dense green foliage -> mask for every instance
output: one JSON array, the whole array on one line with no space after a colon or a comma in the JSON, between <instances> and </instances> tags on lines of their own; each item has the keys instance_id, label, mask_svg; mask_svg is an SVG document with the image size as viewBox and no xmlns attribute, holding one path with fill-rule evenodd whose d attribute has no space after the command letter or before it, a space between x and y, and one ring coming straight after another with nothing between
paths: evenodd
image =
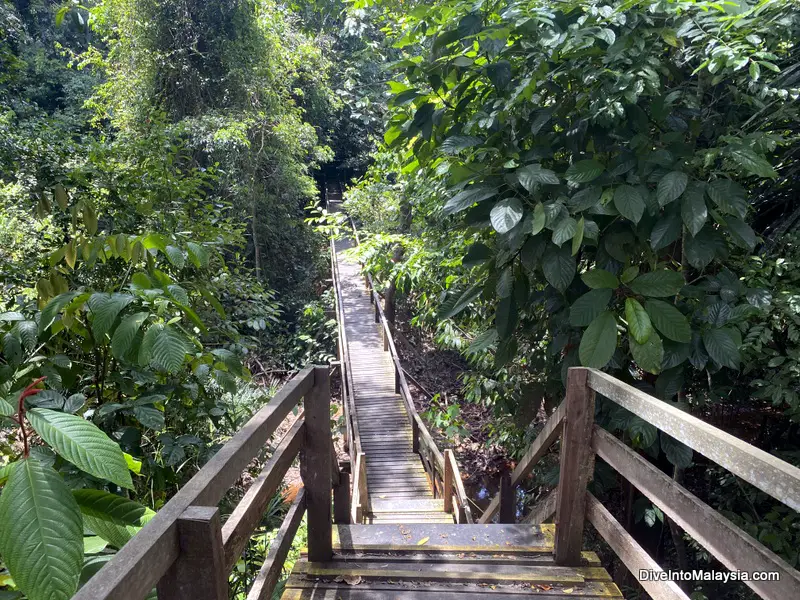
<instances>
[{"instance_id":1,"label":"dense green foliage","mask_svg":"<svg viewBox=\"0 0 800 600\"><path fill-rule=\"evenodd\" d=\"M65 4L43 0L13 3L0 2L0 487L0 588L32 598L67 598L121 546L249 417L273 390L252 383L250 369L288 371L329 358L333 345L318 277L327 267L324 240L305 222L306 206L318 196L313 171L334 158L333 145L348 157L356 151L336 137L335 122L347 117L330 79L332 62L327 44L304 31L291 8L271 2L204 2L132 0Z\"/></svg>"},{"instance_id":2,"label":"dense green foliage","mask_svg":"<svg viewBox=\"0 0 800 600\"><path fill-rule=\"evenodd\" d=\"M786 237L796 223L798 118L800 10L792 2L556 2L524 0L497 3L452 1L408 7L390 2L364 2L403 54L395 64L384 145L369 173L349 193L346 206L372 235L361 254L381 281L401 289L417 323L431 329L440 345L461 351L474 367L463 375L464 399L495 408L490 437L519 453L528 434L513 416L536 414L543 400L550 407L561 397L568 366L599 367L684 409L704 413L716 406L762 422L759 428L735 431L797 463L797 299L795 237ZM677 475L695 463L690 450L629 413L601 400L597 420ZM753 533L795 565L798 515L789 513L781 534L763 523ZM770 500L739 488L726 497L724 509L747 518L773 510ZM719 475L711 471L700 488L717 489ZM412 212L411 225L403 224L403 210ZM774 237L760 248L762 232ZM403 261L391 249L403 247ZM595 485L609 480L598 472Z\"/></svg>"}]
</instances>

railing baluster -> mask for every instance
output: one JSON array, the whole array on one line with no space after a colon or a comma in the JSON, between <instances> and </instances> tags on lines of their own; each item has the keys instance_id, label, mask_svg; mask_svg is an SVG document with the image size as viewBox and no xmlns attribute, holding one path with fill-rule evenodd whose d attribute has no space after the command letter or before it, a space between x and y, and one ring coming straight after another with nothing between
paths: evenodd
<instances>
[{"instance_id":1,"label":"railing baluster","mask_svg":"<svg viewBox=\"0 0 800 600\"><path fill-rule=\"evenodd\" d=\"M307 523L308 527L308 560L315 562L322 562L330 560L332 556L331 475L331 446L329 369L318 365L314 370L314 387L305 397L304 408L306 427L305 443L301 463L301 472L306 490Z\"/></svg>"},{"instance_id":2,"label":"railing baluster","mask_svg":"<svg viewBox=\"0 0 800 600\"><path fill-rule=\"evenodd\" d=\"M157 586L159 600L194 600L200 598L211 600L228 600L228 579L224 564L224 554L219 509L214 507L190 506L177 520L180 549L179 557L172 565Z\"/></svg>"},{"instance_id":3,"label":"railing baluster","mask_svg":"<svg viewBox=\"0 0 800 600\"><path fill-rule=\"evenodd\" d=\"M556 517L555 560L557 565L580 566L585 514L586 488L593 472L594 456L591 446L595 407L595 392L587 386L588 369L572 367L568 373L566 404L566 412L561 445L560 473Z\"/></svg>"},{"instance_id":4,"label":"railing baluster","mask_svg":"<svg viewBox=\"0 0 800 600\"><path fill-rule=\"evenodd\" d=\"M445 465L444 463L444 495L443 499L444 503L444 511L447 513L453 513L452 491L453 485L453 479L454 475L452 467L453 453L451 449L446 449L444 452Z\"/></svg>"},{"instance_id":5,"label":"railing baluster","mask_svg":"<svg viewBox=\"0 0 800 600\"><path fill-rule=\"evenodd\" d=\"M498 522L502 524L512 524L515 522L516 512L515 489L511 482L511 478L510 473L506 472L501 476L499 492L499 498L500 502Z\"/></svg>"}]
</instances>

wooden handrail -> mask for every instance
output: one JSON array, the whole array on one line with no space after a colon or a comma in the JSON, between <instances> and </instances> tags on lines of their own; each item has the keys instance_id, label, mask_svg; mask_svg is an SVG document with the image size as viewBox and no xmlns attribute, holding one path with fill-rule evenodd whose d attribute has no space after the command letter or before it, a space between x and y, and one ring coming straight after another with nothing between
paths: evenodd
<instances>
[{"instance_id":1,"label":"wooden handrail","mask_svg":"<svg viewBox=\"0 0 800 600\"><path fill-rule=\"evenodd\" d=\"M800 511L800 469L696 418L668 403L657 399L600 371L587 369L589 387L650 423L796 511Z\"/></svg>"},{"instance_id":2,"label":"wooden handrail","mask_svg":"<svg viewBox=\"0 0 800 600\"><path fill-rule=\"evenodd\" d=\"M763 597L776 599L796 597L800 586L800 573L783 560L657 468L605 430L595 426L592 441L592 449L611 466L622 475L730 570L776 572L780 573L780 581L770 583L762 587L762 582L753 582L752 588Z\"/></svg>"},{"instance_id":3,"label":"wooden handrail","mask_svg":"<svg viewBox=\"0 0 800 600\"><path fill-rule=\"evenodd\" d=\"M562 402L546 422L545 426L526 451L523 457L517 464L511 475L511 488L515 488L529 475L536 464L558 438L561 434L565 412L565 403ZM477 523L489 523L500 508L500 496L498 492L494 497L481 516Z\"/></svg>"},{"instance_id":4,"label":"wooden handrail","mask_svg":"<svg viewBox=\"0 0 800 600\"><path fill-rule=\"evenodd\" d=\"M305 434L305 423L301 413L287 433L259 475L253 482L222 528L223 544L225 551L225 571L232 570L248 543L252 532L261 520L265 509L300 450Z\"/></svg>"},{"instance_id":5,"label":"wooden handrail","mask_svg":"<svg viewBox=\"0 0 800 600\"><path fill-rule=\"evenodd\" d=\"M474 523L469 502L463 483L455 456L452 450L448 449L444 451L445 467L443 481L443 495L445 512L452 513L455 515L457 523Z\"/></svg>"},{"instance_id":6,"label":"wooden handrail","mask_svg":"<svg viewBox=\"0 0 800 600\"><path fill-rule=\"evenodd\" d=\"M160 600L173 600L187 598L227 598L228 573L260 520L262 506L274 491L301 446L309 460L301 459L301 471L305 485L302 497L308 508L309 555L314 554L317 560L328 560L332 554L331 525L331 489L328 366L310 366L302 371L276 393L272 400L258 411L160 511L93 577L74 595L74 600L142 600L157 586ZM286 434L263 470L234 512L225 527L221 528L217 505L254 457L258 455L277 427L301 399L305 410ZM261 597L268 596L272 589L262 585ZM293 538L295 526L286 530ZM265 583L275 585L270 575Z\"/></svg>"},{"instance_id":7,"label":"wooden handrail","mask_svg":"<svg viewBox=\"0 0 800 600\"><path fill-rule=\"evenodd\" d=\"M761 597L770 600L800 597L800 573L783 560L612 435L594 424L594 393L599 393L792 508L800 506L800 473L799 469L609 375L593 369L574 367L569 369L566 402L556 411L564 421L559 485L524 520L529 523L539 524L556 512L555 560L558 565L579 565L584 522L587 518L633 573L641 569L662 570L613 517L586 489L596 454L629 481L727 568L736 571L779 573L775 581L745 580L746 584ZM515 484L530 471L533 465L557 436L559 428L549 422L528 450L515 471ZM648 593L656 600L686 600L686 596L674 583L666 581L641 582Z\"/></svg>"},{"instance_id":8,"label":"wooden handrail","mask_svg":"<svg viewBox=\"0 0 800 600\"><path fill-rule=\"evenodd\" d=\"M586 491L586 511L588 519L631 573L638 573L642 570L658 572L664 571L650 556L627 532L622 526L598 500ZM642 586L653 600L690 600L687 596L674 581L641 581Z\"/></svg>"}]
</instances>

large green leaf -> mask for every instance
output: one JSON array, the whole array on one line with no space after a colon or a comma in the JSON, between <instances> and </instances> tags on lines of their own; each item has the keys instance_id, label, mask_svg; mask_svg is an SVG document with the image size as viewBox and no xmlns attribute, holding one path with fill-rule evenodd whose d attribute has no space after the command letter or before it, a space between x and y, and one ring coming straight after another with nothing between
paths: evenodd
<instances>
[{"instance_id":1,"label":"large green leaf","mask_svg":"<svg viewBox=\"0 0 800 600\"><path fill-rule=\"evenodd\" d=\"M465 354L477 354L489 349L496 343L499 337L496 328L491 328L476 336L467 349Z\"/></svg>"},{"instance_id":2,"label":"large green leaf","mask_svg":"<svg viewBox=\"0 0 800 600\"><path fill-rule=\"evenodd\" d=\"M204 268L208 266L209 262L209 254L207 249L202 245L192 242L187 242L187 251L190 261L198 268Z\"/></svg>"},{"instance_id":3,"label":"large green leaf","mask_svg":"<svg viewBox=\"0 0 800 600\"><path fill-rule=\"evenodd\" d=\"M642 344L646 343L653 331L653 327L650 318L642 305L635 298L627 298L625 302L625 316L628 326L629 333L637 343Z\"/></svg>"},{"instance_id":4,"label":"large green leaf","mask_svg":"<svg viewBox=\"0 0 800 600\"><path fill-rule=\"evenodd\" d=\"M577 299L570 307L569 318L570 324L577 327L584 327L590 325L595 318L605 311L612 296L612 289L595 289L588 292Z\"/></svg>"},{"instance_id":5,"label":"large green leaf","mask_svg":"<svg viewBox=\"0 0 800 600\"><path fill-rule=\"evenodd\" d=\"M673 305L660 300L648 299L645 303L645 308L657 330L668 339L678 342L687 343L691 340L691 328L685 316Z\"/></svg>"},{"instance_id":6,"label":"large green leaf","mask_svg":"<svg viewBox=\"0 0 800 600\"><path fill-rule=\"evenodd\" d=\"M546 280L555 288L562 292L568 288L574 277L576 270L576 259L572 256L569 248L550 245L546 250L542 260L542 267Z\"/></svg>"},{"instance_id":7,"label":"large green leaf","mask_svg":"<svg viewBox=\"0 0 800 600\"><path fill-rule=\"evenodd\" d=\"M706 226L695 236L684 238L684 253L689 264L697 269L703 269L714 260L718 248L725 248L725 242L720 239L718 232Z\"/></svg>"},{"instance_id":8,"label":"large green leaf","mask_svg":"<svg viewBox=\"0 0 800 600\"><path fill-rule=\"evenodd\" d=\"M80 417L47 409L37 408L29 410L27 415L31 424L39 435L63 457L81 469L92 475L112 482L122 487L133 489L132 482L123 453L118 444L113 441L103 432L92 423Z\"/></svg>"},{"instance_id":9,"label":"large green leaf","mask_svg":"<svg viewBox=\"0 0 800 600\"><path fill-rule=\"evenodd\" d=\"M16 409L11 403L4 399L0 397L0 417L5 415L5 417L14 415L16 413Z\"/></svg>"},{"instance_id":10,"label":"large green leaf","mask_svg":"<svg viewBox=\"0 0 800 600\"><path fill-rule=\"evenodd\" d=\"M602 194L602 187L597 185L593 185L580 190L568 199L567 203L572 210L576 212L580 212L596 206L600 202Z\"/></svg>"},{"instance_id":11,"label":"large green leaf","mask_svg":"<svg viewBox=\"0 0 800 600\"><path fill-rule=\"evenodd\" d=\"M552 237L552 242L558 246L560 246L565 242L572 239L575 235L577 231L577 221L571 217L565 217L558 222L553 230Z\"/></svg>"},{"instance_id":12,"label":"large green leaf","mask_svg":"<svg viewBox=\"0 0 800 600\"><path fill-rule=\"evenodd\" d=\"M186 355L189 350L188 344L184 336L167 324L159 333L153 343L152 350L152 359L154 363L169 373L176 373L184 363Z\"/></svg>"},{"instance_id":13,"label":"large green leaf","mask_svg":"<svg viewBox=\"0 0 800 600\"><path fill-rule=\"evenodd\" d=\"M111 349L113 354L118 360L122 360L131 349L132 344L138 333L142 325L149 315L149 312L140 312L128 316L124 318L114 332L112 339Z\"/></svg>"},{"instance_id":14,"label":"large green leaf","mask_svg":"<svg viewBox=\"0 0 800 600\"><path fill-rule=\"evenodd\" d=\"M688 182L688 177L686 173L674 171L663 176L658 184L656 195L659 205L663 207L680 197L686 189Z\"/></svg>"},{"instance_id":15,"label":"large green leaf","mask_svg":"<svg viewBox=\"0 0 800 600\"><path fill-rule=\"evenodd\" d=\"M631 290L638 294L650 297L667 297L677 295L684 284L684 279L682 274L675 271L667 270L661 270L640 275L633 280L629 285Z\"/></svg>"},{"instance_id":16,"label":"large green leaf","mask_svg":"<svg viewBox=\"0 0 800 600\"><path fill-rule=\"evenodd\" d=\"M694 236L698 234L703 227L707 219L707 208L705 200L705 195L704 186L698 183L693 183L688 188L684 194L681 205L681 214L683 222L689 232Z\"/></svg>"},{"instance_id":17,"label":"large green leaf","mask_svg":"<svg viewBox=\"0 0 800 600\"><path fill-rule=\"evenodd\" d=\"M755 233L751 227L741 219L734 217L726 217L725 221L728 227L728 232L735 244L749 251L753 250L757 242L757 238Z\"/></svg>"},{"instance_id":18,"label":"large green leaf","mask_svg":"<svg viewBox=\"0 0 800 600\"><path fill-rule=\"evenodd\" d=\"M512 197L500 201L493 207L490 214L490 218L492 225L497 232L503 234L508 232L512 229L519 223L523 216L523 208L522 204L518 198Z\"/></svg>"},{"instance_id":19,"label":"large green leaf","mask_svg":"<svg viewBox=\"0 0 800 600\"><path fill-rule=\"evenodd\" d=\"M117 525L140 527L144 526L155 513L144 505L124 497L101 490L93 489L74 490L72 493L83 515Z\"/></svg>"},{"instance_id":20,"label":"large green leaf","mask_svg":"<svg viewBox=\"0 0 800 600\"><path fill-rule=\"evenodd\" d=\"M646 205L638 190L630 185L621 185L615 189L613 201L615 206L621 215L634 223L638 223L643 215Z\"/></svg>"},{"instance_id":21,"label":"large green leaf","mask_svg":"<svg viewBox=\"0 0 800 600\"><path fill-rule=\"evenodd\" d=\"M60 475L50 467L34 459L25 459L16 463L0 497L0 553L16 584L30 600L68 600L76 592L83 563L83 525L77 504Z\"/></svg>"},{"instance_id":22,"label":"large green leaf","mask_svg":"<svg viewBox=\"0 0 800 600\"><path fill-rule=\"evenodd\" d=\"M39 329L40 333L48 329L55 321L60 311L76 297L78 296L78 292L67 292L51 299L41 312L39 323Z\"/></svg>"},{"instance_id":23,"label":"large green leaf","mask_svg":"<svg viewBox=\"0 0 800 600\"><path fill-rule=\"evenodd\" d=\"M556 185L560 183L558 176L551 170L544 168L539 164L532 164L517 169L516 175L521 185L528 191L533 191L543 184Z\"/></svg>"},{"instance_id":24,"label":"large green leaf","mask_svg":"<svg viewBox=\"0 0 800 600\"><path fill-rule=\"evenodd\" d=\"M73 492L83 515L85 525L94 533L117 548L121 548L147 524L156 513L152 510L140 504L122 497L99 490L81 490Z\"/></svg>"},{"instance_id":25,"label":"large green leaf","mask_svg":"<svg viewBox=\"0 0 800 600\"><path fill-rule=\"evenodd\" d=\"M451 318L465 309L481 295L483 291L483 286L475 284L459 293L451 293L446 301L440 306L438 315L440 319L444 319Z\"/></svg>"},{"instance_id":26,"label":"large green leaf","mask_svg":"<svg viewBox=\"0 0 800 600\"><path fill-rule=\"evenodd\" d=\"M171 245L167 245L165 249L165 253L170 263L174 266L179 269L183 269L185 265L185 258L183 253L180 248Z\"/></svg>"},{"instance_id":27,"label":"large green leaf","mask_svg":"<svg viewBox=\"0 0 800 600\"><path fill-rule=\"evenodd\" d=\"M741 359L739 351L739 346L729 330L725 328L718 328L705 331L702 336L703 344L709 356L720 365L734 369L738 369Z\"/></svg>"},{"instance_id":28,"label":"large green leaf","mask_svg":"<svg viewBox=\"0 0 800 600\"><path fill-rule=\"evenodd\" d=\"M638 343L631 335L629 338L629 344L632 356L639 367L643 370L650 373L657 374L661 372L664 353L662 341L659 335L654 331L652 331L646 342L642 344Z\"/></svg>"},{"instance_id":29,"label":"large green leaf","mask_svg":"<svg viewBox=\"0 0 800 600\"><path fill-rule=\"evenodd\" d=\"M497 331L501 339L507 339L512 335L517 325L519 318L517 304L512 294L511 296L501 299L497 306L495 322Z\"/></svg>"},{"instance_id":30,"label":"large green leaf","mask_svg":"<svg viewBox=\"0 0 800 600\"><path fill-rule=\"evenodd\" d=\"M87 303L92 315L92 327L96 339L102 339L106 334L110 332L120 312L129 304L134 300L133 296L129 294L120 294L96 293L91 295Z\"/></svg>"},{"instance_id":31,"label":"large green leaf","mask_svg":"<svg viewBox=\"0 0 800 600\"><path fill-rule=\"evenodd\" d=\"M604 169L603 165L595 160L592 159L588 160L582 160L575 163L568 168L564 177L569 181L575 183L586 183L592 181L598 177L603 173Z\"/></svg>"},{"instance_id":32,"label":"large green leaf","mask_svg":"<svg viewBox=\"0 0 800 600\"><path fill-rule=\"evenodd\" d=\"M35 321L27 320L16 322L14 329L17 333L24 347L30 352L36 347L39 333L38 327Z\"/></svg>"},{"instance_id":33,"label":"large green leaf","mask_svg":"<svg viewBox=\"0 0 800 600\"><path fill-rule=\"evenodd\" d=\"M671 463L677 467L682 468L687 468L692 464L693 453L692 449L662 431L660 434L660 444L662 449Z\"/></svg>"},{"instance_id":34,"label":"large green leaf","mask_svg":"<svg viewBox=\"0 0 800 600\"><path fill-rule=\"evenodd\" d=\"M474 204L495 196L498 191L495 187L479 185L468 187L468 188L460 192L448 200L443 209L444 215L451 215L462 211L468 208Z\"/></svg>"},{"instance_id":35,"label":"large green leaf","mask_svg":"<svg viewBox=\"0 0 800 600\"><path fill-rule=\"evenodd\" d=\"M676 212L670 212L657 221L652 230L650 238L652 250L659 250L665 248L676 241L679 237L681 232L681 222L680 218Z\"/></svg>"},{"instance_id":36,"label":"large green leaf","mask_svg":"<svg viewBox=\"0 0 800 600\"><path fill-rule=\"evenodd\" d=\"M658 430L655 426L633 414L628 422L627 427L627 431L634 445L639 448L649 448L656 442L658 434Z\"/></svg>"},{"instance_id":37,"label":"large green leaf","mask_svg":"<svg viewBox=\"0 0 800 600\"><path fill-rule=\"evenodd\" d=\"M729 179L718 179L713 181L707 186L706 191L713 202L719 207L721 211L727 214L734 214L742 218L746 216L748 204L747 197L747 192L741 185L734 181Z\"/></svg>"},{"instance_id":38,"label":"large green leaf","mask_svg":"<svg viewBox=\"0 0 800 600\"><path fill-rule=\"evenodd\" d=\"M605 288L614 289L619 286L619 279L613 274L603 269L592 269L582 274L581 278L588 287L595 289Z\"/></svg>"},{"instance_id":39,"label":"large green leaf","mask_svg":"<svg viewBox=\"0 0 800 600\"><path fill-rule=\"evenodd\" d=\"M610 361L617 346L617 340L618 336L616 318L611 312L607 311L599 315L587 328L582 337L579 348L579 357L582 365L587 367L602 368Z\"/></svg>"}]
</instances>

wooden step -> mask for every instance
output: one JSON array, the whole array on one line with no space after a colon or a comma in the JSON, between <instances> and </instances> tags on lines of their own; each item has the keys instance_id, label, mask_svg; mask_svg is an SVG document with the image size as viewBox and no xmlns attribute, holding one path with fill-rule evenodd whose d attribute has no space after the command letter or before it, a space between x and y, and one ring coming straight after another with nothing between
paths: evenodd
<instances>
[{"instance_id":1,"label":"wooden step","mask_svg":"<svg viewBox=\"0 0 800 600\"><path fill-rule=\"evenodd\" d=\"M433 513L429 514L421 513L400 513L394 514L389 513L376 516L366 516L366 524L379 525L415 523L424 523L451 524L455 522L452 514L444 513Z\"/></svg>"},{"instance_id":2,"label":"wooden step","mask_svg":"<svg viewBox=\"0 0 800 600\"><path fill-rule=\"evenodd\" d=\"M360 581L355 585L351 586L345 583L311 581L302 574L289 576L282 600L473 600L488 595L491 600L520 600L526 597L545 598L549 600L568 600L574 598L593 599L624 598L615 584L606 582L588 582L580 587L573 584L561 585L540 584L524 585L517 584L507 585L466 584L385 582Z\"/></svg>"},{"instance_id":3,"label":"wooden step","mask_svg":"<svg viewBox=\"0 0 800 600\"><path fill-rule=\"evenodd\" d=\"M407 513L421 512L444 511L444 501L440 499L432 500L415 500L399 502L395 501L387 501L377 500L372 502L371 510L373 514L397 512L399 511Z\"/></svg>"},{"instance_id":4,"label":"wooden step","mask_svg":"<svg viewBox=\"0 0 800 600\"><path fill-rule=\"evenodd\" d=\"M411 549L419 550L419 541L426 537L425 550L431 551L490 553L503 552L534 552L553 553L554 524L533 525L521 524L504 525L498 524L477 524L441 525L415 524L411 523L406 525L334 525L333 531L334 547L339 552L366 551L401 551ZM375 501L380 498L372 497Z\"/></svg>"},{"instance_id":5,"label":"wooden step","mask_svg":"<svg viewBox=\"0 0 800 600\"><path fill-rule=\"evenodd\" d=\"M450 563L455 562L473 564L493 564L497 563L543 565L555 565L553 553L535 552L530 553L518 552L496 552L489 554L484 554L473 552L456 552L426 551L424 545L417 549L394 552L369 552L335 553L334 558L338 561L375 562L386 564L393 561L410 562L417 561L425 563ZM600 558L595 552L585 551L581 553L582 566L601 566Z\"/></svg>"},{"instance_id":6,"label":"wooden step","mask_svg":"<svg viewBox=\"0 0 800 600\"><path fill-rule=\"evenodd\" d=\"M418 562L396 561L385 564L369 562L337 561L322 563L312 563L303 558L295 564L294 573L301 573L318 578L359 577L364 580L449 581L484 583L508 583L512 582L546 584L583 584L587 581L611 581L609 574L601 567L563 567L547 565L528 565L508 564L474 565L468 570L458 568L458 561L451 563L437 563L427 564Z\"/></svg>"}]
</instances>

